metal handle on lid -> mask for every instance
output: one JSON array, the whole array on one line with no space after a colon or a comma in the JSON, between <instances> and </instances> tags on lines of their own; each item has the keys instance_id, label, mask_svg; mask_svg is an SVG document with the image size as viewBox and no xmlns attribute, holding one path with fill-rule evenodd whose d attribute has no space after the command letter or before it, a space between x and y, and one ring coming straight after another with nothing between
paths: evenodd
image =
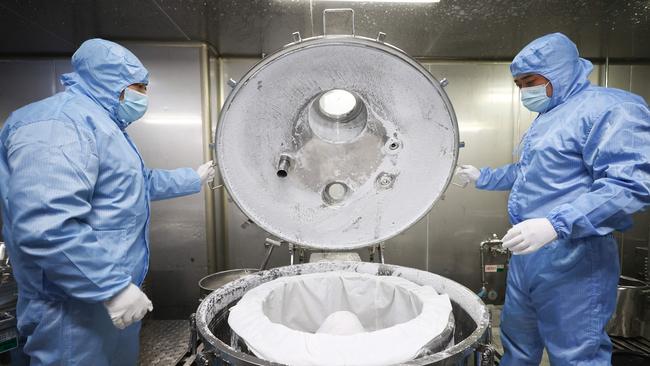
<instances>
[{"instance_id":1,"label":"metal handle on lid","mask_svg":"<svg viewBox=\"0 0 650 366\"><path fill-rule=\"evenodd\" d=\"M224 184L216 185L214 183L214 178L215 180L214 176L212 179L207 182L208 186L211 190L216 190L224 186L222 185ZM217 166L215 161L213 159L212 167L214 167L216 171L217 170Z\"/></svg>"},{"instance_id":2,"label":"metal handle on lid","mask_svg":"<svg viewBox=\"0 0 650 366\"><path fill-rule=\"evenodd\" d=\"M333 9L325 9L323 12L323 35L327 37L327 14L334 13L351 13L352 19L352 30L351 35L355 37L355 19L354 10L350 8L335 8Z\"/></svg>"}]
</instances>

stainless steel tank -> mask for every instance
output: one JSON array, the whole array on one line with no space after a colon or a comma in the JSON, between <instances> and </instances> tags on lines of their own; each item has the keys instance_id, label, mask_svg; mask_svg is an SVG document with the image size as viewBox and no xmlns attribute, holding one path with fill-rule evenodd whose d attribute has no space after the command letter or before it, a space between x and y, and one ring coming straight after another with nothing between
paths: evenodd
<instances>
[{"instance_id":1,"label":"stainless steel tank","mask_svg":"<svg viewBox=\"0 0 650 366\"><path fill-rule=\"evenodd\" d=\"M466 365L473 358L480 365L480 358L487 355L489 339L489 312L481 300L469 289L451 280L432 273L405 267L363 262L320 262L282 267L256 273L231 282L213 292L202 301L196 313L196 328L204 345L204 351L196 358L205 364L213 364L218 361L233 365L278 365L258 358L250 353L234 338L227 321L229 309L249 290L263 283L285 276L294 276L311 273L333 271L351 271L381 276L399 276L420 285L431 286L438 292L448 294L452 302L453 314L456 322L453 336L454 345L437 353L416 359L403 365Z\"/></svg>"},{"instance_id":2,"label":"stainless steel tank","mask_svg":"<svg viewBox=\"0 0 650 366\"><path fill-rule=\"evenodd\" d=\"M222 109L215 138L215 153L224 185L235 203L250 220L279 239L292 245L328 252L349 250L375 245L406 230L426 214L441 196L449 183L456 165L459 143L455 113L441 83L417 62L398 49L382 41L353 36L325 36L302 40L296 35L295 42L260 61L238 82L231 81L232 90ZM205 348L198 360L204 364L263 365L272 364L248 353L234 337L227 323L228 310L250 289L279 277L330 271L355 271L381 276L400 276L450 296L455 321L453 333L454 345L437 353L414 359L409 365L465 365L473 355L489 360L489 313L481 300L462 285L432 273L403 267L364 262L321 262L289 266L259 272L228 283L205 298L196 312L196 328Z\"/></svg>"}]
</instances>

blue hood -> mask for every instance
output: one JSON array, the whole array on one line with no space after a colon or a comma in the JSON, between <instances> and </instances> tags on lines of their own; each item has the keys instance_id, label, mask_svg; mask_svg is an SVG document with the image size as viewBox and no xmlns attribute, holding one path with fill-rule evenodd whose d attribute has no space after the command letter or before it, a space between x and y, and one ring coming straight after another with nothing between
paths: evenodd
<instances>
[{"instance_id":1,"label":"blue hood","mask_svg":"<svg viewBox=\"0 0 650 366\"><path fill-rule=\"evenodd\" d=\"M553 88L553 94L547 111L563 103L572 96L587 88L590 84L588 77L593 68L592 63L586 59L580 58L575 44L566 36L560 33L553 33L536 39L523 48L515 57L510 66L513 77L524 74L533 73L542 75L550 81Z\"/></svg>"},{"instance_id":2,"label":"blue hood","mask_svg":"<svg viewBox=\"0 0 650 366\"><path fill-rule=\"evenodd\" d=\"M84 42L74 54L71 61L74 72L61 75L60 81L68 89L88 96L104 108L115 122L123 129L129 125L118 121L116 114L120 94L128 86L135 83L141 83L148 84L148 71L136 56L124 47L112 42L101 39L91 39Z\"/></svg>"}]
</instances>

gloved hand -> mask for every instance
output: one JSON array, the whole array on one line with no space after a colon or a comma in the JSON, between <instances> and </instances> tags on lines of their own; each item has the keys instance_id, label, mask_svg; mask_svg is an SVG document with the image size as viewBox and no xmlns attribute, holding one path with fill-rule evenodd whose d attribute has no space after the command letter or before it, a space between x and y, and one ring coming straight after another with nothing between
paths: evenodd
<instances>
[{"instance_id":1,"label":"gloved hand","mask_svg":"<svg viewBox=\"0 0 650 366\"><path fill-rule=\"evenodd\" d=\"M459 176L462 181L464 182L462 186L464 188L467 184L471 182L475 182L479 179L480 175L480 170L472 165L461 165L456 168L455 174Z\"/></svg>"},{"instance_id":2,"label":"gloved hand","mask_svg":"<svg viewBox=\"0 0 650 366\"><path fill-rule=\"evenodd\" d=\"M122 329L140 320L146 315L147 311L152 311L153 307L151 302L148 298L138 287L133 284L129 284L126 288L110 299L104 302L104 304L113 323L117 328Z\"/></svg>"},{"instance_id":3,"label":"gloved hand","mask_svg":"<svg viewBox=\"0 0 650 366\"><path fill-rule=\"evenodd\" d=\"M205 184L206 182L211 180L214 179L215 173L215 169L213 165L213 161L211 160L199 166L196 170L196 171L199 176L201 181L201 185Z\"/></svg>"},{"instance_id":4,"label":"gloved hand","mask_svg":"<svg viewBox=\"0 0 650 366\"><path fill-rule=\"evenodd\" d=\"M557 238L557 233L549 220L545 218L535 218L526 220L513 226L502 239L504 249L508 248L516 255L529 254L539 249Z\"/></svg>"}]
</instances>

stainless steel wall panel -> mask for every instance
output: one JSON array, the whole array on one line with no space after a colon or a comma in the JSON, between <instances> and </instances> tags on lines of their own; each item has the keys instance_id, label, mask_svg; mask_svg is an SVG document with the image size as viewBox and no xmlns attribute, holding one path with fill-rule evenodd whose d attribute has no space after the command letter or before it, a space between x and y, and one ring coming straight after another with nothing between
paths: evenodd
<instances>
[{"instance_id":1,"label":"stainless steel wall panel","mask_svg":"<svg viewBox=\"0 0 650 366\"><path fill-rule=\"evenodd\" d=\"M503 59L511 58L526 43L539 36L552 32L563 32L576 41L583 54L589 57L650 58L649 9L645 0L610 1L604 0L548 1L520 1L444 0L436 3L348 1L342 0L163 0L136 1L126 0L58 0L6 0L0 3L0 54L71 53L84 39L100 36L115 39L183 41L203 41L212 45L222 54L230 56L256 56L273 51L288 42L291 32L298 31L304 36L320 35L322 31L322 11L327 8L351 7L356 10L358 34L373 37L380 31L386 32L390 41L413 55L444 58ZM531 22L521 20L530 14L543 21Z\"/></svg>"},{"instance_id":2,"label":"stainless steel wall panel","mask_svg":"<svg viewBox=\"0 0 650 366\"><path fill-rule=\"evenodd\" d=\"M46 60L0 60L0 77L4 85L0 90L0 128L11 113L13 111L25 105L53 95L56 91L56 86L58 83L58 79L55 75L55 61L51 59Z\"/></svg>"},{"instance_id":3,"label":"stainless steel wall panel","mask_svg":"<svg viewBox=\"0 0 650 366\"><path fill-rule=\"evenodd\" d=\"M497 167L514 162L513 148L519 139L514 123L518 117L522 125L529 123L530 116L519 108L518 93L506 63L426 63L432 74L438 78L446 77L450 83L445 89L448 94L457 115L461 141L467 145L459 151L459 164L470 164L480 167L486 166ZM491 192L477 190L470 186L463 188L452 185L447 189L444 200L439 202L429 214L429 233L428 246L429 270L460 282L473 289L480 288L479 243L494 233L502 236L509 227L507 209L507 192Z\"/></svg>"},{"instance_id":4,"label":"stainless steel wall panel","mask_svg":"<svg viewBox=\"0 0 650 366\"><path fill-rule=\"evenodd\" d=\"M634 214L634 226L627 231L617 235L617 239L619 243L620 247L621 262L622 266L621 270L622 274L627 276L636 277L638 268L635 268L635 247L648 247L650 250L650 212L646 211ZM643 97L647 102L650 101L650 65L609 65L609 71L608 80L609 87L617 88L630 91Z\"/></svg>"},{"instance_id":5,"label":"stainless steel wall panel","mask_svg":"<svg viewBox=\"0 0 650 366\"><path fill-rule=\"evenodd\" d=\"M201 74L201 53L206 51L201 46L169 46L162 44L126 44L140 59L150 72L149 94L149 109L143 119L130 126L128 131L135 141L148 167L153 168L171 169L181 167L195 168L203 162L203 123L208 123L202 119L202 77L209 77ZM199 293L197 285L199 279L207 274L206 233L204 188L200 194L164 201L153 202L151 206L150 253L150 267L146 282L155 308L154 315L158 318L185 318L194 310Z\"/></svg>"}]
</instances>

